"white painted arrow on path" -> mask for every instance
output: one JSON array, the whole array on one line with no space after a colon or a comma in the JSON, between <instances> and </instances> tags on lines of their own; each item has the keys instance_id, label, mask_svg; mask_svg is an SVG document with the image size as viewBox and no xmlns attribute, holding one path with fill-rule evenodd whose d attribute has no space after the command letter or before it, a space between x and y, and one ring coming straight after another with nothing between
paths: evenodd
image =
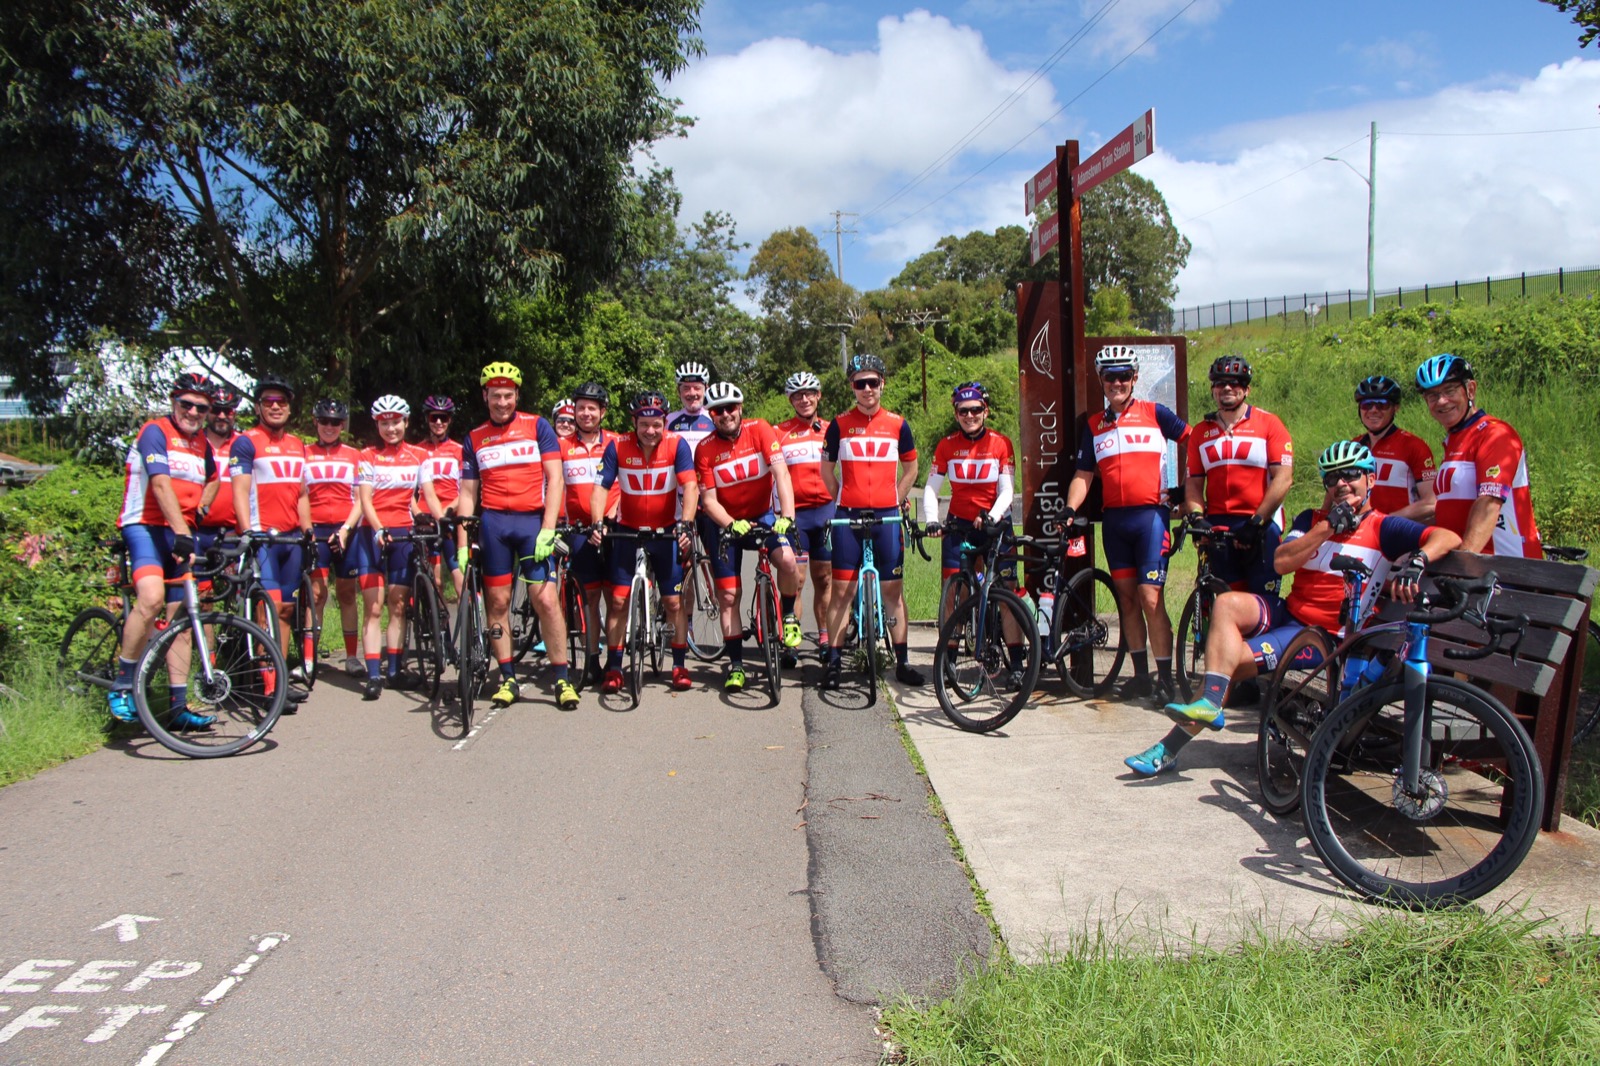
<instances>
[{"instance_id":1,"label":"white painted arrow on path","mask_svg":"<svg viewBox=\"0 0 1600 1066\"><path fill-rule=\"evenodd\" d=\"M138 923L160 921L160 918L128 914L123 914L96 927L95 931L110 929L116 930L119 941L127 942L139 939Z\"/></svg>"}]
</instances>

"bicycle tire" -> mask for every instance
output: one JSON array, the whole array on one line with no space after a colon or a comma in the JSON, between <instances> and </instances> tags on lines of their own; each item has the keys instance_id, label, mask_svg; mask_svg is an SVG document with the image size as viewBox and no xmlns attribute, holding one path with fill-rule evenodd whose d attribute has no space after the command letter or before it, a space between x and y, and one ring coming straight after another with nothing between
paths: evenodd
<instances>
[{"instance_id":1,"label":"bicycle tire","mask_svg":"<svg viewBox=\"0 0 1600 1066\"><path fill-rule=\"evenodd\" d=\"M116 675L122 633L120 619L103 606L83 609L70 623L60 644L58 668L69 690L80 695L87 695L94 689L109 690Z\"/></svg>"},{"instance_id":2,"label":"bicycle tire","mask_svg":"<svg viewBox=\"0 0 1600 1066\"><path fill-rule=\"evenodd\" d=\"M628 691L631 707L638 708L642 686L645 655L655 655L655 637L649 631L652 626L649 606L649 586L641 580L635 580L630 589L627 639L628 643Z\"/></svg>"},{"instance_id":3,"label":"bicycle tire","mask_svg":"<svg viewBox=\"0 0 1600 1066\"><path fill-rule=\"evenodd\" d=\"M261 583L257 581L252 584L244 601L247 612L247 620L254 622L270 635L276 641L281 641L280 629L281 621L277 611L277 602L270 597Z\"/></svg>"},{"instance_id":4,"label":"bicycle tire","mask_svg":"<svg viewBox=\"0 0 1600 1066\"><path fill-rule=\"evenodd\" d=\"M1174 673L1180 696L1185 703L1196 698L1205 673L1205 656L1206 628L1214 595L1197 587L1186 598L1175 635L1174 652Z\"/></svg>"},{"instance_id":5,"label":"bicycle tire","mask_svg":"<svg viewBox=\"0 0 1600 1066\"><path fill-rule=\"evenodd\" d=\"M868 691L868 706L874 705L878 697L881 646L878 635L883 626L880 611L880 587L875 573L870 572L860 575L858 602L860 606L858 629L859 645L863 654L864 669Z\"/></svg>"},{"instance_id":6,"label":"bicycle tire","mask_svg":"<svg viewBox=\"0 0 1600 1066\"><path fill-rule=\"evenodd\" d=\"M1524 859L1538 832L1544 786L1540 764L1524 729L1504 706L1483 691L1450 678L1432 676L1426 683L1423 781L1428 793L1418 800L1400 799L1397 766L1404 713L1404 682L1379 683L1362 690L1338 705L1313 738L1307 754L1302 799L1307 831L1316 852L1336 877L1364 896L1417 909L1453 904L1479 897L1504 881Z\"/></svg>"},{"instance_id":7,"label":"bicycle tire","mask_svg":"<svg viewBox=\"0 0 1600 1066\"><path fill-rule=\"evenodd\" d=\"M208 682L200 665L202 657L191 645L183 681L188 691L187 709L191 714L212 716L214 721L204 729L188 730L177 720L170 699L171 679L168 653L176 642L191 635L188 615L182 613L152 639L135 672L133 701L146 731L166 748L191 758L210 758L236 754L254 745L274 727L285 705L289 673L278 641L261 627L235 615L213 612L200 615L200 624L211 629L212 679Z\"/></svg>"},{"instance_id":8,"label":"bicycle tire","mask_svg":"<svg viewBox=\"0 0 1600 1066\"><path fill-rule=\"evenodd\" d=\"M1332 659L1333 641L1321 629L1310 627L1297 634L1281 652L1277 665L1266 682L1257 739L1258 790L1264 807L1274 815L1287 816L1299 809L1305 754L1315 730L1331 711L1339 689L1339 664ZM1292 662L1308 648L1316 648L1322 656L1322 664L1309 671L1293 668Z\"/></svg>"},{"instance_id":9,"label":"bicycle tire","mask_svg":"<svg viewBox=\"0 0 1600 1066\"><path fill-rule=\"evenodd\" d=\"M1090 568L1074 574L1057 596L1052 622L1054 658L1059 676L1075 695L1087 699L1103 697L1110 691L1121 669L1126 652L1125 642L1122 635L1115 591L1110 578L1103 570Z\"/></svg>"},{"instance_id":10,"label":"bicycle tire","mask_svg":"<svg viewBox=\"0 0 1600 1066\"><path fill-rule=\"evenodd\" d=\"M536 612L533 606L529 583L522 578L519 573L513 575L511 603L508 612L507 623L511 637L511 649L513 662L519 664L524 660L540 639L540 629Z\"/></svg>"},{"instance_id":11,"label":"bicycle tire","mask_svg":"<svg viewBox=\"0 0 1600 1066\"><path fill-rule=\"evenodd\" d=\"M950 720L964 731L982 733L1002 728L1020 712L1034 692L1041 666L1037 623L1027 603L1008 589L994 587L959 604L941 628L935 651L934 686L942 710ZM1010 649L1005 639L1004 618L1008 614L1017 625L1027 650L1020 678L1012 667ZM971 653L958 651L964 642L971 642Z\"/></svg>"},{"instance_id":12,"label":"bicycle tire","mask_svg":"<svg viewBox=\"0 0 1600 1066\"><path fill-rule=\"evenodd\" d=\"M686 625L686 640L689 653L700 662L713 662L725 652L720 611L708 558L697 551L686 569L681 593Z\"/></svg>"},{"instance_id":13,"label":"bicycle tire","mask_svg":"<svg viewBox=\"0 0 1600 1066\"><path fill-rule=\"evenodd\" d=\"M316 610L310 574L306 573L302 577L298 590L295 611L295 624L292 636L297 653L301 655L302 663L303 685L309 693L314 687L317 679L321 636L321 613ZM309 636L311 644L310 655L306 655L306 640Z\"/></svg>"},{"instance_id":14,"label":"bicycle tire","mask_svg":"<svg viewBox=\"0 0 1600 1066\"><path fill-rule=\"evenodd\" d=\"M483 628L483 605L481 594L476 587L476 574L472 574L464 585L463 596L458 604L456 637L458 652L457 701L464 733L470 729L474 711L474 702L487 674L488 655Z\"/></svg>"},{"instance_id":15,"label":"bicycle tire","mask_svg":"<svg viewBox=\"0 0 1600 1066\"><path fill-rule=\"evenodd\" d=\"M431 704L438 700L445 663L444 641L441 637L439 597L429 573L419 566L412 588L412 602L407 612L405 627L405 643L406 655L421 680L417 690Z\"/></svg>"},{"instance_id":16,"label":"bicycle tire","mask_svg":"<svg viewBox=\"0 0 1600 1066\"><path fill-rule=\"evenodd\" d=\"M576 691L582 691L588 679L591 656L587 647L587 624L586 603L581 586L568 574L562 580L562 601L566 624L569 672L569 677Z\"/></svg>"},{"instance_id":17,"label":"bicycle tire","mask_svg":"<svg viewBox=\"0 0 1600 1066\"><path fill-rule=\"evenodd\" d=\"M762 647L766 673L766 686L771 705L775 707L779 703L782 680L782 651L780 609L777 590L770 576L758 571L755 581L755 593L757 601L757 636Z\"/></svg>"},{"instance_id":18,"label":"bicycle tire","mask_svg":"<svg viewBox=\"0 0 1600 1066\"><path fill-rule=\"evenodd\" d=\"M1576 746L1594 738L1600 725L1600 622L1591 620L1588 625L1577 711L1577 716L1572 735L1572 747Z\"/></svg>"},{"instance_id":19,"label":"bicycle tire","mask_svg":"<svg viewBox=\"0 0 1600 1066\"><path fill-rule=\"evenodd\" d=\"M954 654L940 658L938 650L946 647L945 623L949 620L956 605L973 595L973 579L969 573L963 570L951 575L942 588L938 618L939 632L935 658L935 670L950 668L960 657L975 655L971 627L955 627L954 635L958 646L951 650ZM946 676L948 690L958 698L965 690L954 675Z\"/></svg>"}]
</instances>

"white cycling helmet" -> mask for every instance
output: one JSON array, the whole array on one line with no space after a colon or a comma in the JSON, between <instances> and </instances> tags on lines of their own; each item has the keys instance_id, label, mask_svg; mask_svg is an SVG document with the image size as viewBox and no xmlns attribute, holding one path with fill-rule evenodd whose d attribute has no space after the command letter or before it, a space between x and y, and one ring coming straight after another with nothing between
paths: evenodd
<instances>
[{"instance_id":1,"label":"white cycling helmet","mask_svg":"<svg viewBox=\"0 0 1600 1066\"><path fill-rule=\"evenodd\" d=\"M801 371L792 375L786 380L784 388L786 395L791 395L798 392L811 390L816 391L821 391L821 382L815 374L805 371Z\"/></svg>"},{"instance_id":2,"label":"white cycling helmet","mask_svg":"<svg viewBox=\"0 0 1600 1066\"><path fill-rule=\"evenodd\" d=\"M1103 373L1109 370L1131 370L1137 374L1139 367L1138 355L1133 347L1125 345L1106 345L1099 349L1095 357L1095 369L1097 374Z\"/></svg>"},{"instance_id":3,"label":"white cycling helmet","mask_svg":"<svg viewBox=\"0 0 1600 1066\"><path fill-rule=\"evenodd\" d=\"M402 397L392 394L387 394L374 401L371 407L371 414L374 419L396 416L410 418L410 406Z\"/></svg>"},{"instance_id":4,"label":"white cycling helmet","mask_svg":"<svg viewBox=\"0 0 1600 1066\"><path fill-rule=\"evenodd\" d=\"M707 367L697 362L688 362L679 366L676 370L676 380L679 385L687 381L709 384L710 373Z\"/></svg>"},{"instance_id":5,"label":"white cycling helmet","mask_svg":"<svg viewBox=\"0 0 1600 1066\"><path fill-rule=\"evenodd\" d=\"M704 405L709 409L740 404L744 402L743 392L735 384L728 382L720 382L711 386L707 391Z\"/></svg>"}]
</instances>

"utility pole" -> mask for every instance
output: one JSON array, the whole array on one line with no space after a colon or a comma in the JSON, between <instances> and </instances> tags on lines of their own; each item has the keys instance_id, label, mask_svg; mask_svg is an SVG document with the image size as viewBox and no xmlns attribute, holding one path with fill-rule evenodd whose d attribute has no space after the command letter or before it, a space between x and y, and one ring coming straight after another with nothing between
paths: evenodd
<instances>
[{"instance_id":1,"label":"utility pole","mask_svg":"<svg viewBox=\"0 0 1600 1066\"><path fill-rule=\"evenodd\" d=\"M1336 156L1325 156L1323 160L1343 163L1369 186L1367 250L1367 306L1369 319L1375 315L1375 210L1376 206L1375 179L1376 155L1378 135L1377 123L1374 119L1371 123L1369 141L1369 170L1365 176L1346 160Z\"/></svg>"},{"instance_id":2,"label":"utility pole","mask_svg":"<svg viewBox=\"0 0 1600 1066\"><path fill-rule=\"evenodd\" d=\"M856 230L843 228L842 219L846 217L854 218L859 217L858 213L835 210L833 214L835 221L836 253L836 278L843 284L842 263L842 236L846 234L857 234ZM840 346L842 365L847 375L849 368L849 355L847 343L847 329L840 329Z\"/></svg>"}]
</instances>

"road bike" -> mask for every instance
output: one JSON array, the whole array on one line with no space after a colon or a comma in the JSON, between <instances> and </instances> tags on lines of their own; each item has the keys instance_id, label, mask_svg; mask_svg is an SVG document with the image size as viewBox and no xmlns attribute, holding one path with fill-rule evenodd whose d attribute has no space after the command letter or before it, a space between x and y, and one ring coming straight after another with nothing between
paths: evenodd
<instances>
[{"instance_id":1,"label":"road bike","mask_svg":"<svg viewBox=\"0 0 1600 1066\"><path fill-rule=\"evenodd\" d=\"M1033 693L1041 669L1042 651L1034 612L1017 593L994 581L1010 545L997 526L981 547L965 540L959 547L961 567L946 583L941 603L941 627L935 645L934 688L942 710L961 729L973 732L988 732L1001 727L1013 719ZM1018 653L1023 657L1020 665L1015 661Z\"/></svg>"},{"instance_id":2,"label":"road bike","mask_svg":"<svg viewBox=\"0 0 1600 1066\"><path fill-rule=\"evenodd\" d=\"M1087 551L1084 534L1090 524L1086 518L1076 517L1060 538L1018 537L1019 559L1028 565L1038 564L1043 568L1035 583L1054 599L1047 609L1040 604L1041 663L1051 663L1070 692L1084 699L1098 699L1109 693L1118 676L1127 653L1115 590L1108 573L1098 568L1084 568L1063 581L1066 558L1083 557Z\"/></svg>"},{"instance_id":3,"label":"road bike","mask_svg":"<svg viewBox=\"0 0 1600 1066\"><path fill-rule=\"evenodd\" d=\"M689 653L701 662L713 662L725 651L722 637L721 616L709 559L699 537L696 537L690 558L686 563L682 593L685 616L686 641Z\"/></svg>"},{"instance_id":4,"label":"road bike","mask_svg":"<svg viewBox=\"0 0 1600 1066\"><path fill-rule=\"evenodd\" d=\"M771 565L769 539L777 535L769 525L753 524L742 537L724 529L719 536L719 550L724 552L737 541L755 540L757 559L753 594L750 603L748 621L741 631L741 640L754 639L761 649L765 675L765 683L771 706L776 706L780 698L783 658L781 602Z\"/></svg>"},{"instance_id":5,"label":"road bike","mask_svg":"<svg viewBox=\"0 0 1600 1066\"><path fill-rule=\"evenodd\" d=\"M594 650L589 647L589 630L585 590L571 575L573 543L582 544L593 527L581 524L562 524L555 527L557 540L549 562L549 580L556 583L566 625L569 675L575 690L582 691L589 679L591 670L599 661L601 650L598 641Z\"/></svg>"},{"instance_id":6,"label":"road bike","mask_svg":"<svg viewBox=\"0 0 1600 1066\"><path fill-rule=\"evenodd\" d=\"M410 532L397 531L388 533L383 549L386 558L396 544L413 544L413 577L407 588L403 631L401 672L396 679L405 678L406 686L417 692L431 705L439 699L451 638L447 614L440 591L435 583L429 559L440 543L441 535L436 528L414 527Z\"/></svg>"},{"instance_id":7,"label":"road bike","mask_svg":"<svg viewBox=\"0 0 1600 1066\"><path fill-rule=\"evenodd\" d=\"M80 695L110 690L118 668L117 662L123 629L136 595L130 571L126 543L119 537L100 540L98 546L111 551L115 560L115 574L110 577L115 594L110 600L116 611L98 605L85 608L69 623L59 647L58 668L69 690Z\"/></svg>"},{"instance_id":8,"label":"road bike","mask_svg":"<svg viewBox=\"0 0 1600 1066\"><path fill-rule=\"evenodd\" d=\"M239 537L245 549L236 566L241 580L230 589L225 586L217 591L217 609L228 609L258 624L276 639L281 641L282 619L278 612L279 602L268 592L262 579L260 552L271 545L299 546L302 550L302 568L299 576L289 645L302 658L289 677L309 691L314 688L318 671L317 645L320 641L321 625L320 614L315 610L310 573L315 565L315 549L310 532L279 533L274 531L247 531Z\"/></svg>"},{"instance_id":9,"label":"road bike","mask_svg":"<svg viewBox=\"0 0 1600 1066\"><path fill-rule=\"evenodd\" d=\"M1213 573L1212 563L1215 552L1228 550L1221 542L1231 533L1226 527L1214 527L1199 513L1189 513L1177 524L1170 548L1163 554L1170 558L1181 551L1185 538L1193 540L1197 556L1197 569L1194 588L1186 599L1180 614L1174 642L1174 674L1181 699L1186 702L1196 698L1205 674L1205 653L1213 605L1217 597L1231 587Z\"/></svg>"},{"instance_id":10,"label":"road bike","mask_svg":"<svg viewBox=\"0 0 1600 1066\"><path fill-rule=\"evenodd\" d=\"M456 518L457 527L467 531L469 550L467 561L462 567L463 583L452 634L457 672L456 700L463 736L470 729L476 700L481 696L489 680L490 656L481 570L480 522L477 516Z\"/></svg>"},{"instance_id":11,"label":"road bike","mask_svg":"<svg viewBox=\"0 0 1600 1066\"><path fill-rule=\"evenodd\" d=\"M663 617L658 584L646 548L652 542L670 541L677 551L678 534L675 529L631 528L608 526L604 535L610 539L632 540L636 542L634 566L629 588L624 646L627 658L625 676L631 708L639 706L645 664L647 659L652 676L659 676L669 653L672 630L671 623Z\"/></svg>"},{"instance_id":12,"label":"road bike","mask_svg":"<svg viewBox=\"0 0 1600 1066\"><path fill-rule=\"evenodd\" d=\"M892 631L895 619L886 617L881 591L880 577L875 560L873 532L882 525L898 525L911 528L917 548L926 557L916 530L900 515L883 516L868 512L852 516L831 519L829 525L835 527L846 526L861 535L862 561L858 569L856 596L852 612L852 624L868 688L868 707L876 703L882 676L894 658Z\"/></svg>"}]
</instances>

